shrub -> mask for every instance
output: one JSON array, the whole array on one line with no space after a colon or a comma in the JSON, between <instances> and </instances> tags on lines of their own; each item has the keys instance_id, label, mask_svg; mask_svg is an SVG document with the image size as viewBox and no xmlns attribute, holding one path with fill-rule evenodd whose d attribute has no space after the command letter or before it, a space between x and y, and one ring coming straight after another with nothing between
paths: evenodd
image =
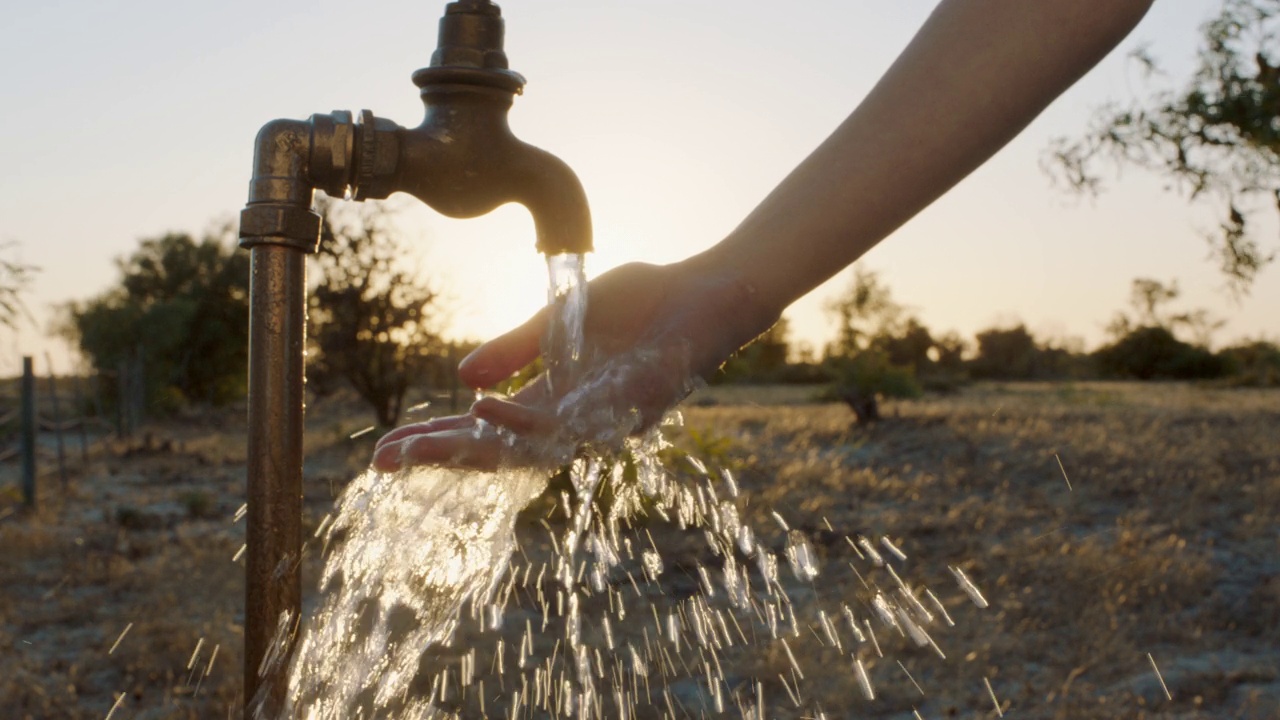
<instances>
[{"instance_id":1,"label":"shrub","mask_svg":"<svg viewBox=\"0 0 1280 720\"><path fill-rule=\"evenodd\" d=\"M1224 349L1217 354L1223 363L1226 374L1230 377L1232 384L1254 387L1280 387L1280 348L1270 342L1259 340Z\"/></svg>"},{"instance_id":2,"label":"shrub","mask_svg":"<svg viewBox=\"0 0 1280 720\"><path fill-rule=\"evenodd\" d=\"M976 338L978 348L976 357L971 361L970 370L975 377L990 379L1030 379L1036 375L1038 349L1035 339L1022 323L1006 329L993 328L977 333Z\"/></svg>"},{"instance_id":3,"label":"shrub","mask_svg":"<svg viewBox=\"0 0 1280 720\"><path fill-rule=\"evenodd\" d=\"M1149 326L1134 329L1112 344L1101 348L1094 355L1099 371L1106 376L1146 380L1155 379L1202 379L1222 377L1227 369L1224 360L1202 347L1191 345L1178 340L1168 328Z\"/></svg>"},{"instance_id":4,"label":"shrub","mask_svg":"<svg viewBox=\"0 0 1280 720\"><path fill-rule=\"evenodd\" d=\"M921 396L922 390L911 368L893 364L886 353L878 349L869 349L850 357L832 360L830 364L834 381L833 394L851 407L859 424L880 420L878 401L880 397L914 398Z\"/></svg>"}]
</instances>

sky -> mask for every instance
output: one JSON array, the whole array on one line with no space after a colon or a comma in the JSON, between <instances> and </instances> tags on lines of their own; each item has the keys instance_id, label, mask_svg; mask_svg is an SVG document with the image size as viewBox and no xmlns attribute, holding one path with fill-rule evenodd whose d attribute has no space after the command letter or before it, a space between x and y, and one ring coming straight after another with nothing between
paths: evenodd
<instances>
[{"instance_id":1,"label":"sky","mask_svg":"<svg viewBox=\"0 0 1280 720\"><path fill-rule=\"evenodd\" d=\"M329 0L197 3L48 0L9 8L0 31L0 61L8 70L0 95L0 241L13 243L8 256L41 267L29 300L35 322L0 339L0 374L17 370L21 355L51 353L60 372L71 367L65 344L45 338L52 305L101 293L117 279L114 259L132 252L139 239L175 230L197 233L238 213L246 199L255 131L271 118L368 108L405 126L417 126L423 109L409 75L429 61L443 4L395 0L363 6ZM597 251L587 262L591 276L627 261L671 262L700 251L722 238L857 105L932 10L932 1L809 0L800 11L756 0L510 0L502 4L511 66L530 81L510 114L516 135L563 158L582 178L593 211ZM1167 188L1165 179L1131 169L1109 177L1104 195L1082 200L1055 187L1039 165L1052 137L1080 134L1098 105L1139 99L1150 87L1127 53L1145 45L1173 79L1187 77L1194 63L1199 25L1216 11L1218 0L1160 0L1127 41L990 161L863 259L931 329L964 333L1020 320L1041 337L1078 338L1092 348L1104 339L1103 326L1126 303L1132 278L1178 279L1185 307L1204 307L1229 321L1216 342L1280 333L1280 269L1264 270L1251 295L1237 304L1228 299L1201 234L1216 223L1216 206L1195 204ZM403 230L421 250L415 264L448 298L453 336L485 339L525 319L545 298L546 270L533 249L533 224L524 208L509 205L479 220L452 221L407 202ZM788 310L795 338L818 347L834 335L824 304L849 283L847 271ZM1277 232L1271 216L1260 233L1273 247Z\"/></svg>"}]
</instances>

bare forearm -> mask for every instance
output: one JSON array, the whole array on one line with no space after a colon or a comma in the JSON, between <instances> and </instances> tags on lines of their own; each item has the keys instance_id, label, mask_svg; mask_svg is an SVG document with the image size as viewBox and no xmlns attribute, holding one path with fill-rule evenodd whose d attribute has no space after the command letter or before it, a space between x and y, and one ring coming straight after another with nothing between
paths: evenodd
<instances>
[{"instance_id":1,"label":"bare forearm","mask_svg":"<svg viewBox=\"0 0 1280 720\"><path fill-rule=\"evenodd\" d=\"M857 109L752 212L726 240L689 262L735 273L752 288L764 313L775 314L852 262L988 159L1125 37L1146 12L1151 0L943 0L903 53Z\"/></svg>"}]
</instances>

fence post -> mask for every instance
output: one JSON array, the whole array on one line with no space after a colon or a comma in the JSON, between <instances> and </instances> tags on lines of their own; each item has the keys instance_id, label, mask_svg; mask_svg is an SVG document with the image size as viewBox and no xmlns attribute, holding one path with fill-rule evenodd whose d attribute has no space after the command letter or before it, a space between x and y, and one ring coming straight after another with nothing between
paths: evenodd
<instances>
[{"instance_id":1,"label":"fence post","mask_svg":"<svg viewBox=\"0 0 1280 720\"><path fill-rule=\"evenodd\" d=\"M35 450L36 432L35 385L32 358L28 356L23 356L23 374L21 384L21 416L22 427L21 444L22 466L22 487L24 503L27 508L34 509L37 503L36 474L36 454Z\"/></svg>"},{"instance_id":2,"label":"fence post","mask_svg":"<svg viewBox=\"0 0 1280 720\"><path fill-rule=\"evenodd\" d=\"M109 422L107 418L105 410L106 404L103 399L102 372L96 369L90 379L90 389L92 396L94 415L100 422Z\"/></svg>"},{"instance_id":3,"label":"fence post","mask_svg":"<svg viewBox=\"0 0 1280 720\"><path fill-rule=\"evenodd\" d=\"M75 374L74 379L75 403L80 420L78 428L82 460L82 465L87 466L89 459L87 432L88 416L88 408L83 386L83 379L80 374Z\"/></svg>"},{"instance_id":4,"label":"fence post","mask_svg":"<svg viewBox=\"0 0 1280 720\"><path fill-rule=\"evenodd\" d=\"M117 439L124 439L130 435L126 415L129 395L128 391L129 385L129 365L127 360L121 359L117 364L117 372L116 383L117 387L116 420Z\"/></svg>"},{"instance_id":5,"label":"fence post","mask_svg":"<svg viewBox=\"0 0 1280 720\"><path fill-rule=\"evenodd\" d=\"M132 418L131 422L133 431L139 430L145 417L146 397L145 360L141 344L135 349L135 360L132 370L131 394Z\"/></svg>"},{"instance_id":6,"label":"fence post","mask_svg":"<svg viewBox=\"0 0 1280 720\"><path fill-rule=\"evenodd\" d=\"M65 496L69 485L67 472L62 424L57 393L55 374L50 355L46 352L46 365L49 373L48 378L48 385L53 417L52 419L56 442L59 476L61 488Z\"/></svg>"}]
</instances>

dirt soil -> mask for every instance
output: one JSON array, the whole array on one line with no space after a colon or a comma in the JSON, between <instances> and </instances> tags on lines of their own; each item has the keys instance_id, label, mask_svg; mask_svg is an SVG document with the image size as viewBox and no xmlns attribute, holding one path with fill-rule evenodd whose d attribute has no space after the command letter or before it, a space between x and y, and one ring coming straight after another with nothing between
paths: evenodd
<instances>
[{"instance_id":1,"label":"dirt soil","mask_svg":"<svg viewBox=\"0 0 1280 720\"><path fill-rule=\"evenodd\" d=\"M783 575L805 622L823 607L866 606L873 588L891 586L887 569L872 566L845 540L891 541L907 558L889 563L909 585L931 588L955 624L930 626L937 650L882 631L879 654L868 644L856 648L877 694L872 701L860 690L848 645L839 651L812 629L789 645L806 671L798 706L783 683L791 664L777 644L723 656L725 675L745 689L761 678L771 718L813 717L820 706L829 718L993 717L1056 718L1280 718L1280 401L1280 392L1155 384L1012 384L974 386L957 395L890 405L883 423L858 429L844 406L807 403L811 389L716 388L692 398L677 443L699 458L737 471L744 511L765 545L780 552L786 540L772 512L809 537L821 560L822 574L808 586ZM43 505L33 513L21 510L13 465L0 469L0 716L16 718L238 718L243 609L243 415L234 410L171 420L131 439L103 445L63 490L53 474L42 477ZM366 463L374 435L350 438L368 424L360 407L341 402L310 409L304 527L316 528L345 482ZM659 584L644 591L657 609L697 592L689 569L714 562L700 536L645 517L632 530L652 535L668 566ZM561 517L550 497L522 516L517 571L550 557L543 521ZM669 679L677 717L699 717L700 687L675 675ZM979 609L948 569L963 569L990 603ZM522 628L535 609L515 607L506 626ZM448 666L458 653L441 651L433 661ZM482 639L465 629L455 648ZM313 552L305 574L314 577L319 559ZM639 628L620 628L622 641Z\"/></svg>"}]
</instances>

